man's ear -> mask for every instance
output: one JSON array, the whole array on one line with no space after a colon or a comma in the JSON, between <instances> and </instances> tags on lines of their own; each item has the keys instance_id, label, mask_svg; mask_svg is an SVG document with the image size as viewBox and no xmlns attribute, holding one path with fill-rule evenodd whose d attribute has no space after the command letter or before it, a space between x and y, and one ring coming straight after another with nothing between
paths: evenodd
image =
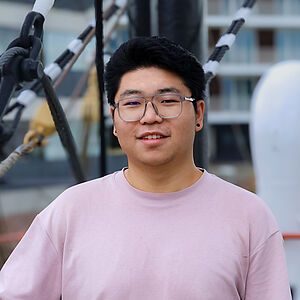
<instances>
[{"instance_id":1,"label":"man's ear","mask_svg":"<svg viewBox=\"0 0 300 300\"><path fill-rule=\"evenodd\" d=\"M110 109L112 120L113 118L113 133L117 138L117 133L114 123L114 114L115 110L112 106L111 109L111 111Z\"/></svg>"},{"instance_id":2,"label":"man's ear","mask_svg":"<svg viewBox=\"0 0 300 300\"><path fill-rule=\"evenodd\" d=\"M113 127L113 132L114 136L118 137L117 136L117 131L114 125Z\"/></svg>"},{"instance_id":3,"label":"man's ear","mask_svg":"<svg viewBox=\"0 0 300 300\"><path fill-rule=\"evenodd\" d=\"M197 109L196 114L196 123L195 130L196 132L200 131L203 127L203 120L205 108L205 102L202 100L198 100L197 102L196 100L196 105Z\"/></svg>"},{"instance_id":4,"label":"man's ear","mask_svg":"<svg viewBox=\"0 0 300 300\"><path fill-rule=\"evenodd\" d=\"M114 114L115 108L111 106L110 111L112 119L114 120Z\"/></svg>"}]
</instances>

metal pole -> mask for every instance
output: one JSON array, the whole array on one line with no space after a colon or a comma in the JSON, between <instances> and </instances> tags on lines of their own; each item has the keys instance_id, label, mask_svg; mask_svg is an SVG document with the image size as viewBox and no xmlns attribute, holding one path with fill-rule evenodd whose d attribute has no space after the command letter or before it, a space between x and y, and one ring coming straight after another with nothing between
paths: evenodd
<instances>
[{"instance_id":1,"label":"metal pole","mask_svg":"<svg viewBox=\"0 0 300 300\"><path fill-rule=\"evenodd\" d=\"M97 72L99 93L100 109L100 122L99 126L100 144L100 149L101 151L99 164L100 176L104 176L107 174L106 161L106 151L105 130L105 126L104 103L104 87L103 76L104 72L103 49L103 0L94 0L96 25L95 28L96 29L95 33L96 41L96 57L95 61Z\"/></svg>"},{"instance_id":2,"label":"metal pole","mask_svg":"<svg viewBox=\"0 0 300 300\"><path fill-rule=\"evenodd\" d=\"M194 146L194 159L196 166L208 169L209 162L208 145L208 138L209 140L208 131L209 130L208 125L207 118L209 106L209 86L207 86L206 91L205 107L204 118L204 126L202 130L195 135ZM206 52L208 41L206 28L203 27L204 22L204 18L206 11L206 0L199 0L199 17L200 15L199 34L200 48L199 57L198 57L201 62L204 62L206 57Z\"/></svg>"},{"instance_id":3,"label":"metal pole","mask_svg":"<svg viewBox=\"0 0 300 300\"><path fill-rule=\"evenodd\" d=\"M131 38L139 36L150 36L151 34L151 21L150 4L150 0L128 0L128 11L127 9L129 20L129 33Z\"/></svg>"}]
</instances>

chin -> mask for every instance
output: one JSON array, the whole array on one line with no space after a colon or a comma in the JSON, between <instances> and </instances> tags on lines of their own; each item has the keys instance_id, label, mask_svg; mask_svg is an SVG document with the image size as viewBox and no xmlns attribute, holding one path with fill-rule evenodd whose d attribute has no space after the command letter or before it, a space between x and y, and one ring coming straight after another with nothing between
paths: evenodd
<instances>
[{"instance_id":1,"label":"chin","mask_svg":"<svg viewBox=\"0 0 300 300\"><path fill-rule=\"evenodd\" d=\"M162 157L160 157L160 158L154 155L150 156L152 157L148 157L138 158L140 159L135 158L134 160L130 160L134 163L132 164L137 164L142 165L146 167L161 167L166 166L171 163L173 159L170 157L169 156L164 158Z\"/></svg>"}]
</instances>

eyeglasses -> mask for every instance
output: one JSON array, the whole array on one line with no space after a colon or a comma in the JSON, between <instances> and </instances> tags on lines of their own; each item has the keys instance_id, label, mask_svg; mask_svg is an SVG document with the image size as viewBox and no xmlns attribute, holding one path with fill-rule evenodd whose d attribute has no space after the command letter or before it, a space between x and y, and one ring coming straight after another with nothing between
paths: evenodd
<instances>
[{"instance_id":1,"label":"eyeglasses","mask_svg":"<svg viewBox=\"0 0 300 300\"><path fill-rule=\"evenodd\" d=\"M158 116L165 119L178 117L182 111L182 101L188 101L192 102L196 99L188 97L183 97L178 94L171 93L169 94L161 94L142 96L137 96L125 98L120 99L119 102L114 104L113 106L118 109L119 117L124 121L129 122L133 122L141 120L145 116L146 108L149 101L151 103L155 111ZM147 98L151 98L151 100L147 100Z\"/></svg>"}]
</instances>

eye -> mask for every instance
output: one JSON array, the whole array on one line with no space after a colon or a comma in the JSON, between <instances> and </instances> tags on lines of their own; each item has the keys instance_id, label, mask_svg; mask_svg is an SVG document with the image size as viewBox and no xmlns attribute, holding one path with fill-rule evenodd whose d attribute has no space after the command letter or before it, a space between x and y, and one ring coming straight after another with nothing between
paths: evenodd
<instances>
[{"instance_id":1,"label":"eye","mask_svg":"<svg viewBox=\"0 0 300 300\"><path fill-rule=\"evenodd\" d=\"M179 99L165 99L160 102L165 103L174 103L175 101L175 103L180 101L177 100Z\"/></svg>"},{"instance_id":2,"label":"eye","mask_svg":"<svg viewBox=\"0 0 300 300\"><path fill-rule=\"evenodd\" d=\"M175 104L180 102L180 98L178 96L174 95L167 95L163 96L159 101L161 104Z\"/></svg>"},{"instance_id":3,"label":"eye","mask_svg":"<svg viewBox=\"0 0 300 300\"><path fill-rule=\"evenodd\" d=\"M128 106L135 106L140 104L140 102L136 101L129 101L131 102L126 102L125 105Z\"/></svg>"},{"instance_id":4,"label":"eye","mask_svg":"<svg viewBox=\"0 0 300 300\"><path fill-rule=\"evenodd\" d=\"M133 99L125 99L121 101L120 102L121 106L138 106L142 104L142 100L140 99L136 99L137 98Z\"/></svg>"}]
</instances>

